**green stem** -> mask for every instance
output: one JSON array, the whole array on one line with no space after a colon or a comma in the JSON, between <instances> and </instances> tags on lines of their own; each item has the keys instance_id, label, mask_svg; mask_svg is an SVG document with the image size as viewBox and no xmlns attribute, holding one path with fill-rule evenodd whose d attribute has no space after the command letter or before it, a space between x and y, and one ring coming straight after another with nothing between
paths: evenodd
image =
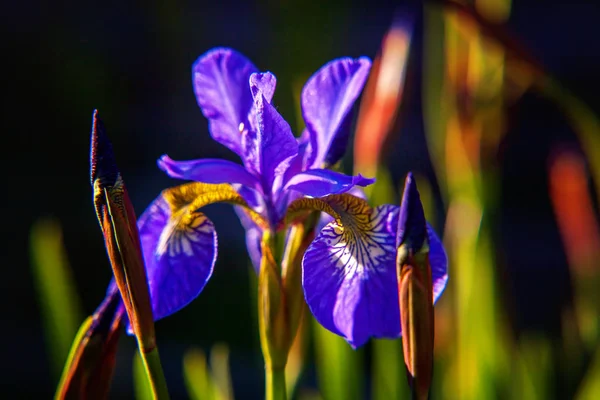
<instances>
[{"instance_id":1,"label":"green stem","mask_svg":"<svg viewBox=\"0 0 600 400\"><path fill-rule=\"evenodd\" d=\"M141 358L148 377L154 400L169 400L169 395L167 385L163 372L157 346L154 349L147 353L140 351Z\"/></svg>"},{"instance_id":2,"label":"green stem","mask_svg":"<svg viewBox=\"0 0 600 400\"><path fill-rule=\"evenodd\" d=\"M273 368L266 365L266 400L286 400L287 398L286 386L285 377L285 368Z\"/></svg>"}]
</instances>

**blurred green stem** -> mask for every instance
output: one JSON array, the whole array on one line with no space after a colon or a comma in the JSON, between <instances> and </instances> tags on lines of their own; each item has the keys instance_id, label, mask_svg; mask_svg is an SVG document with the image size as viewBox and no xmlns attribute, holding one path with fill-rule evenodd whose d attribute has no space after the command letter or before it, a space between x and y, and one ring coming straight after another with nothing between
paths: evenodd
<instances>
[{"instance_id":1,"label":"blurred green stem","mask_svg":"<svg viewBox=\"0 0 600 400\"><path fill-rule=\"evenodd\" d=\"M407 399L407 387L405 376L405 368L403 358L403 350L401 340L374 339L372 342L373 361L372 366L373 371L371 375L373 380L372 395L373 400L403 399Z\"/></svg>"},{"instance_id":2,"label":"blurred green stem","mask_svg":"<svg viewBox=\"0 0 600 400\"><path fill-rule=\"evenodd\" d=\"M60 375L72 345L72 340L78 329L79 321L83 320L80 301L72 275L63 241L62 230L59 221L53 218L40 218L32 225L30 233L30 253L32 270L44 325L44 334L49 355L53 374Z\"/></svg>"},{"instance_id":3,"label":"blurred green stem","mask_svg":"<svg viewBox=\"0 0 600 400\"><path fill-rule=\"evenodd\" d=\"M287 396L285 378L285 368L280 368L272 367L267 365L265 373L266 377L266 400L286 400Z\"/></svg>"},{"instance_id":4,"label":"blurred green stem","mask_svg":"<svg viewBox=\"0 0 600 400\"><path fill-rule=\"evenodd\" d=\"M149 352L145 353L141 350L140 353L150 384L154 399L158 400L169 399L169 395L165 378L163 372L157 346Z\"/></svg>"}]
</instances>

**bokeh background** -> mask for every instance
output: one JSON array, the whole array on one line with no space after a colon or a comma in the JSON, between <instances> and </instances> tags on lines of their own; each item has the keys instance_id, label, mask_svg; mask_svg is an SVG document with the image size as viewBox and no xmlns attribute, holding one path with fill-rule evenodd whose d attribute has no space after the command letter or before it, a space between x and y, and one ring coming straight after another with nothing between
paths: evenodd
<instances>
[{"instance_id":1,"label":"bokeh background","mask_svg":"<svg viewBox=\"0 0 600 400\"><path fill-rule=\"evenodd\" d=\"M40 300L40 274L34 272L35 256L31 251L31 229L52 220L61 227L68 271L79 303L72 305L78 323L95 309L103 296L111 274L94 210L89 175L89 134L93 109L98 107L114 146L116 157L138 214L166 187L178 184L156 168L156 159L163 153L180 160L206 157L235 159L235 155L209 138L206 121L197 107L191 85L191 65L199 55L216 46L231 46L248 56L260 69L273 71L279 81L274 103L298 134L301 124L297 110L298 93L304 81L324 63L335 57L365 55L375 59L395 13L414 18L414 29L399 120L381 162L388 168L394 187L400 187L409 169L418 174L429 198L428 216L440 233L445 232L450 193L436 166L436 153L428 147L424 111L427 51L422 2L325 1L129 2L16 2L2 6L3 84L2 209L3 213L0 348L0 382L4 398L47 398L53 394L61 366L49 348L47 300ZM449 364L436 369L436 398L469 398L469 394L481 393L498 398L516 398L508 388L513 375L524 374L522 365L540 365L545 375L531 379L532 398L574 398L593 364L595 341L585 347L570 313L577 303L575 272L552 200L549 167L567 149L583 173L584 191L592 207L590 223L595 226L598 215L596 185L591 176L589 140L584 142L557 102L526 84L507 106L504 132L482 164L494 164L494 175L481 175L494 186L493 208L483 201L486 237L491 240L493 303L491 315L471 315L470 324L492 319L473 335L496 337L484 364ZM263 373L252 288L254 276L244 255L244 233L230 207L217 205L205 209L217 228L221 250L213 277L200 297L182 311L156 324L163 365L173 398L187 398L182 369L183 354L194 346L207 352L216 342L229 345L231 373L236 399L254 399L263 396ZM514 1L502 26L531 57L592 111L600 112L600 5L594 2ZM461 266L450 263L450 287L440 301L439 332L440 362L471 356L459 351L457 320L467 323L455 304L460 303L454 279ZM114 398L133 397L131 364L135 349L133 338L122 339L113 389ZM371 398L374 379L371 357L376 352L371 344L360 352L362 382L356 398ZM319 380L310 338L299 386L316 393ZM483 381L492 375L488 389L461 392L448 381ZM593 325L598 323L597 298L587 296ZM597 256L587 261L593 270L600 268ZM506 356L509 347L525 357ZM581 199L567 197L567 208Z\"/></svg>"}]
</instances>

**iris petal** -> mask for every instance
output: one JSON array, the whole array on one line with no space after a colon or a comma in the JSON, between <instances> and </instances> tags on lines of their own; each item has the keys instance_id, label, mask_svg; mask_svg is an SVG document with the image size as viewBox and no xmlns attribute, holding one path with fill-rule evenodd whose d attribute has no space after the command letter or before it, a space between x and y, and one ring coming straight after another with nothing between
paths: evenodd
<instances>
[{"instance_id":1,"label":"iris petal","mask_svg":"<svg viewBox=\"0 0 600 400\"><path fill-rule=\"evenodd\" d=\"M316 319L326 328L343 337L354 347L362 346L370 337L381 337L394 338L400 335L400 325L395 260L396 251L395 240L397 224L397 206L381 206L374 209L362 207L363 202L354 202L346 207L343 226L339 221L334 221L325 226L308 248L303 259L303 284L306 301Z\"/></svg>"},{"instance_id":2,"label":"iris petal","mask_svg":"<svg viewBox=\"0 0 600 400\"><path fill-rule=\"evenodd\" d=\"M150 290L153 312L155 320L165 317L182 308L193 300L202 290L212 274L217 252L217 236L212 222L203 214L199 212L184 210L174 213L171 206L162 194L147 208L138 221L141 242Z\"/></svg>"},{"instance_id":3,"label":"iris petal","mask_svg":"<svg viewBox=\"0 0 600 400\"><path fill-rule=\"evenodd\" d=\"M320 232L326 225L335 219L330 215L325 212L321 212L320 215L319 220L316 227L316 232ZM360 187L356 186L347 192L351 195L357 197L361 199L366 200L366 195Z\"/></svg>"},{"instance_id":4,"label":"iris petal","mask_svg":"<svg viewBox=\"0 0 600 400\"><path fill-rule=\"evenodd\" d=\"M334 60L325 65L309 79L303 89L301 96L302 113L310 136L311 148L312 153L309 159L309 166L313 168L321 168L325 164L332 165L344 154L349 136L349 113L356 99L359 95L363 87L370 69L371 63L365 56L357 59L345 58Z\"/></svg>"},{"instance_id":5,"label":"iris petal","mask_svg":"<svg viewBox=\"0 0 600 400\"><path fill-rule=\"evenodd\" d=\"M283 176L290 164L292 159L298 154L298 145L289 125L271 104L266 100L259 87L253 87L252 92L256 93L255 104L257 115L257 131L250 130L243 135L244 162L248 170L261 177L264 192L277 193L281 187Z\"/></svg>"},{"instance_id":6,"label":"iris petal","mask_svg":"<svg viewBox=\"0 0 600 400\"><path fill-rule=\"evenodd\" d=\"M194 181L214 184L225 183L239 183L249 188L261 191L260 181L256 178L240 165L227 160L215 159L203 159L187 161L178 161L172 160L168 155L163 155L158 161L158 166L172 178L192 180Z\"/></svg>"},{"instance_id":7,"label":"iris petal","mask_svg":"<svg viewBox=\"0 0 600 400\"><path fill-rule=\"evenodd\" d=\"M291 190L295 190L300 192L305 195L313 197L322 197L327 195L347 192L356 186L367 186L375 182L375 179L366 178L361 175L353 176L349 176L342 173L324 169L315 169L297 174L290 179L284 187L284 191Z\"/></svg>"},{"instance_id":8,"label":"iris petal","mask_svg":"<svg viewBox=\"0 0 600 400\"><path fill-rule=\"evenodd\" d=\"M198 104L204 115L209 121L209 128L212 138L224 145L239 155L242 153L240 128L240 124L247 123L248 114L252 108L253 100L248 85L251 73L257 72L257 68L245 57L234 50L226 48L216 48L199 57L192 67L192 77L194 90Z\"/></svg>"},{"instance_id":9,"label":"iris petal","mask_svg":"<svg viewBox=\"0 0 600 400\"><path fill-rule=\"evenodd\" d=\"M343 195L334 197L336 204L329 203L340 218L329 223L320 231L305 253L303 260L303 285L306 301L315 318L326 328L343 337L354 347L359 347L371 337L395 338L401 335L396 268L396 232L398 224L399 207L390 204L372 209L362 200ZM434 294L434 302L439 298L447 282L447 258L441 243L431 227L427 225Z\"/></svg>"},{"instance_id":10,"label":"iris petal","mask_svg":"<svg viewBox=\"0 0 600 400\"><path fill-rule=\"evenodd\" d=\"M434 303L438 300L446 287L448 279L447 267L448 263L447 257L441 241L436 234L431 226L427 222L427 230L429 245L429 259L432 272L433 293L434 299Z\"/></svg>"},{"instance_id":11,"label":"iris petal","mask_svg":"<svg viewBox=\"0 0 600 400\"><path fill-rule=\"evenodd\" d=\"M268 103L271 103L276 87L276 77L270 72L266 72L262 73L253 73L249 79L250 89L254 99L260 92ZM258 130L257 121L257 107L252 107L248 116L249 128L250 130L255 132ZM245 134L248 132L244 132L241 134Z\"/></svg>"},{"instance_id":12,"label":"iris petal","mask_svg":"<svg viewBox=\"0 0 600 400\"><path fill-rule=\"evenodd\" d=\"M257 96L260 91L265 98L269 104L273 97L276 87L276 77L270 72L265 72L263 73L254 73L250 76L249 81L251 91L253 98Z\"/></svg>"}]
</instances>

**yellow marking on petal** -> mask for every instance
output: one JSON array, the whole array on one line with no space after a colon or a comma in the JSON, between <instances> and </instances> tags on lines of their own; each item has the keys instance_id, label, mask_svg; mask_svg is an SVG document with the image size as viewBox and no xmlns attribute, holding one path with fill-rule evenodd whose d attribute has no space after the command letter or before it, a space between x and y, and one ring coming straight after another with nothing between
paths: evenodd
<instances>
[{"instance_id":1,"label":"yellow marking on petal","mask_svg":"<svg viewBox=\"0 0 600 400\"><path fill-rule=\"evenodd\" d=\"M322 211L327 213L335 219L330 228L333 233L327 241L331 254L337 255L336 266L347 269L349 274L363 273L366 265L377 267L377 263L372 261L386 254L389 246L385 243L389 234L379 228L387 214L383 212L377 212L364 200L346 193L326 196L321 198L305 198L294 201L288 208L286 216L286 222L294 221L308 211Z\"/></svg>"},{"instance_id":2,"label":"yellow marking on petal","mask_svg":"<svg viewBox=\"0 0 600 400\"><path fill-rule=\"evenodd\" d=\"M172 257L182 254L193 256L193 244L201 241L201 235L209 233L214 229L211 224L207 224L207 219L205 215L197 210L206 205L219 202L225 202L243 206L249 217L258 225L264 229L268 229L268 224L261 215L252 210L241 196L228 184L210 184L195 182L177 186L163 191L162 196L171 209L171 215L167 224L163 230L159 239L156 254L160 256L166 254Z\"/></svg>"},{"instance_id":3,"label":"yellow marking on petal","mask_svg":"<svg viewBox=\"0 0 600 400\"><path fill-rule=\"evenodd\" d=\"M286 222L290 222L309 211L320 211L325 212L332 216L342 227L354 228L358 231L366 231L370 230L371 222L371 217L373 210L369 204L364 200L358 197L348 194L338 194L326 196L321 198L303 198L292 202L288 208L286 218Z\"/></svg>"},{"instance_id":4,"label":"yellow marking on petal","mask_svg":"<svg viewBox=\"0 0 600 400\"><path fill-rule=\"evenodd\" d=\"M241 195L235 191L231 185L227 184L211 184L196 182L177 186L163 191L162 195L166 202L170 205L173 217L176 215L182 215L186 212L191 214L202 207L209 204L223 202L243 206L252 220L261 227L267 229L269 225L262 216L250 208ZM188 216L187 224L193 221L191 216Z\"/></svg>"}]
</instances>

